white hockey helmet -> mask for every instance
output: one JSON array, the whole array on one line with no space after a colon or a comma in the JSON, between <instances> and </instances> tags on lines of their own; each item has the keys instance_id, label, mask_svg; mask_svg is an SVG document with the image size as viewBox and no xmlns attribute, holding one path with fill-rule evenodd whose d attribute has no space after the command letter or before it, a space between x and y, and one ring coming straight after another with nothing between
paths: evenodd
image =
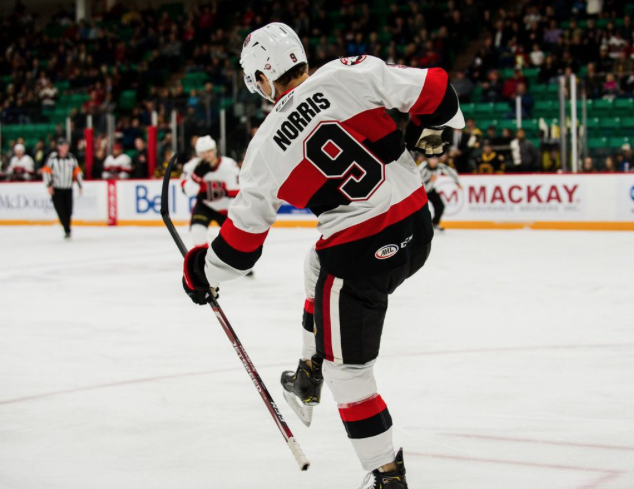
<instances>
[{"instance_id":1,"label":"white hockey helmet","mask_svg":"<svg viewBox=\"0 0 634 489\"><path fill-rule=\"evenodd\" d=\"M216 143L211 137L207 135L208 136L204 136L197 138L195 146L196 153L199 157L203 153L207 151L216 150Z\"/></svg>"},{"instance_id":2,"label":"white hockey helmet","mask_svg":"<svg viewBox=\"0 0 634 489\"><path fill-rule=\"evenodd\" d=\"M298 36L290 27L282 23L274 22L256 30L247 36L244 42L240 61L244 74L245 84L251 93L257 93L275 103L275 91L274 82L295 66L301 63L307 63L306 53ZM272 91L271 96L267 96L259 87L256 82L256 71L263 72L271 83Z\"/></svg>"}]
</instances>

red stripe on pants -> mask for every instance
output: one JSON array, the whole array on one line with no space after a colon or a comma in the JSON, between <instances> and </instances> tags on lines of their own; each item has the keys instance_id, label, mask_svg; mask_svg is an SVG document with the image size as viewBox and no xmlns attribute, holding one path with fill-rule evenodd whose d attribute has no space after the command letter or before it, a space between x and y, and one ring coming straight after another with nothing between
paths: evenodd
<instances>
[{"instance_id":1,"label":"red stripe on pants","mask_svg":"<svg viewBox=\"0 0 634 489\"><path fill-rule=\"evenodd\" d=\"M330 361L334 360L332 348L331 327L331 320L330 301L331 291L334 280L334 276L328 274L325 281L324 286L322 299L323 315L323 333L324 349L326 360Z\"/></svg>"},{"instance_id":2,"label":"red stripe on pants","mask_svg":"<svg viewBox=\"0 0 634 489\"><path fill-rule=\"evenodd\" d=\"M380 395L376 394L367 399L355 403L339 405L339 410L342 421L347 422L361 421L372 417L384 411L387 407Z\"/></svg>"}]
</instances>

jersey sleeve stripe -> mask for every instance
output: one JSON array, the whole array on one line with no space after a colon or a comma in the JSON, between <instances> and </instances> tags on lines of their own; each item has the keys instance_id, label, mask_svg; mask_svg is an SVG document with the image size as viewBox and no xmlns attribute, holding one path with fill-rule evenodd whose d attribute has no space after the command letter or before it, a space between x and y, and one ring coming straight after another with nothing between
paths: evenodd
<instances>
[{"instance_id":1,"label":"jersey sleeve stripe","mask_svg":"<svg viewBox=\"0 0 634 489\"><path fill-rule=\"evenodd\" d=\"M294 169L278 191L278 198L287 202L299 208L305 208L308 203L314 194L323 186L327 179L314 165L304 158Z\"/></svg>"},{"instance_id":2,"label":"jersey sleeve stripe","mask_svg":"<svg viewBox=\"0 0 634 489\"><path fill-rule=\"evenodd\" d=\"M250 252L239 251L228 243L220 233L212 242L211 247L218 258L223 262L236 270L245 271L251 270L262 254L262 245Z\"/></svg>"},{"instance_id":3,"label":"jersey sleeve stripe","mask_svg":"<svg viewBox=\"0 0 634 489\"><path fill-rule=\"evenodd\" d=\"M239 252L246 253L250 253L255 251L263 245L269 231L267 231L260 233L251 233L237 228L231 219L227 219L221 228L220 235L227 244L230 247Z\"/></svg>"},{"instance_id":4,"label":"jersey sleeve stripe","mask_svg":"<svg viewBox=\"0 0 634 489\"><path fill-rule=\"evenodd\" d=\"M234 198L238 195L239 191L239 189L234 189L236 190L226 190L226 196L230 198Z\"/></svg>"},{"instance_id":5,"label":"jersey sleeve stripe","mask_svg":"<svg viewBox=\"0 0 634 489\"><path fill-rule=\"evenodd\" d=\"M422 186L400 202L391 206L388 211L365 221L334 234L330 237L326 239L320 239L315 246L318 250L354 241L368 237L378 233L385 229L385 228L406 218L423 207L427 202L427 194Z\"/></svg>"},{"instance_id":6,"label":"jersey sleeve stripe","mask_svg":"<svg viewBox=\"0 0 634 489\"><path fill-rule=\"evenodd\" d=\"M410 114L420 115L433 114L436 110L443 99L448 88L449 88L447 72L441 68L431 68L428 69L424 84L416 101L409 110Z\"/></svg>"},{"instance_id":7,"label":"jersey sleeve stripe","mask_svg":"<svg viewBox=\"0 0 634 489\"><path fill-rule=\"evenodd\" d=\"M386 112L384 108L381 107L361 112L341 123L347 130L351 129L373 142L377 141L396 130L397 128L396 124Z\"/></svg>"}]
</instances>

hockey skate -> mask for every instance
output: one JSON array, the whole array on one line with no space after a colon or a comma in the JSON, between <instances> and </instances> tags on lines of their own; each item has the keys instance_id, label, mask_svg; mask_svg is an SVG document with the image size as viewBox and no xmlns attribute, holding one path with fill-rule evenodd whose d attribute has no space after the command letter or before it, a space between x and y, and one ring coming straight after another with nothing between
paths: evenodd
<instances>
[{"instance_id":1,"label":"hockey skate","mask_svg":"<svg viewBox=\"0 0 634 489\"><path fill-rule=\"evenodd\" d=\"M316 355L311 358L311 365L310 368L306 360L300 360L296 372L288 371L283 372L281 378L281 382L284 389L284 397L291 408L298 416L305 426L310 427L312 420L312 413L314 406L318 405L320 401L321 391L323 384L323 377L321 368L323 360Z\"/></svg>"},{"instance_id":2,"label":"hockey skate","mask_svg":"<svg viewBox=\"0 0 634 489\"><path fill-rule=\"evenodd\" d=\"M395 462L397 466L397 470L392 472L381 472L377 469L367 474L360 488L358 489L408 489L408 487L405 475L406 472L403 459L403 449L401 448L396 457Z\"/></svg>"}]
</instances>

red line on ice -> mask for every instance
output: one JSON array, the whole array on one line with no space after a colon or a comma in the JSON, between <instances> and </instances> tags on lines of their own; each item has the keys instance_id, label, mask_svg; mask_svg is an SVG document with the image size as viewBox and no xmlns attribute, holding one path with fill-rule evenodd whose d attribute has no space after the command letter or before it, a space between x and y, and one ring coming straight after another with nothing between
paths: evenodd
<instances>
[{"instance_id":1,"label":"red line on ice","mask_svg":"<svg viewBox=\"0 0 634 489\"><path fill-rule=\"evenodd\" d=\"M597 468L570 466L555 464L546 464L530 462L484 458L464 456L426 453L407 452L407 456L415 456L427 458L433 458L457 460L486 463L521 466L542 468L560 470L587 472L593 472L617 475L622 472Z\"/></svg>"},{"instance_id":2,"label":"red line on ice","mask_svg":"<svg viewBox=\"0 0 634 489\"><path fill-rule=\"evenodd\" d=\"M116 387L174 379L187 377L191 377L208 375L233 371L238 371L243 369L242 365L234 367L221 369L212 369L203 371L166 375L116 382L107 383L75 388L32 395L18 398L4 400L0 400L0 406L41 399L62 395L114 387ZM262 368L282 367L287 364L277 363L275 364L268 364L259 366Z\"/></svg>"},{"instance_id":3,"label":"red line on ice","mask_svg":"<svg viewBox=\"0 0 634 489\"><path fill-rule=\"evenodd\" d=\"M502 441L507 442L530 443L564 446L587 448L592 448L613 450L634 451L634 447L619 446L611 445L584 443L571 442L551 441L547 440L497 436L483 435L460 433L445 433L446 435L455 437Z\"/></svg>"}]
</instances>

